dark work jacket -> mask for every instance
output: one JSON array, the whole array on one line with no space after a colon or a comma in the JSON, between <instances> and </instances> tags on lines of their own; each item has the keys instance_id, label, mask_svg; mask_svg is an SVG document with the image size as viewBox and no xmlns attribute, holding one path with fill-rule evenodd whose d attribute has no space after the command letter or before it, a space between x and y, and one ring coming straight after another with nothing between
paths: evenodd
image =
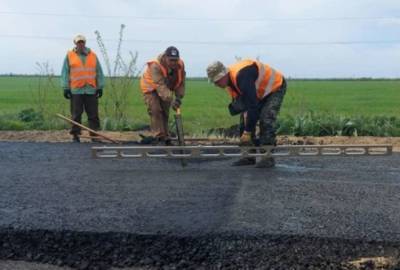
<instances>
[{"instance_id":1,"label":"dark work jacket","mask_svg":"<svg viewBox=\"0 0 400 270\"><path fill-rule=\"evenodd\" d=\"M254 130L257 122L259 118L259 102L256 95L257 91L256 88L255 83L258 77L258 69L256 65L257 64L253 64L244 68L240 70L237 76L237 84L240 89L236 89L231 81L228 82L228 86L235 90L239 90L241 96L246 106L247 116L245 120L245 131L250 132Z\"/></svg>"}]
</instances>

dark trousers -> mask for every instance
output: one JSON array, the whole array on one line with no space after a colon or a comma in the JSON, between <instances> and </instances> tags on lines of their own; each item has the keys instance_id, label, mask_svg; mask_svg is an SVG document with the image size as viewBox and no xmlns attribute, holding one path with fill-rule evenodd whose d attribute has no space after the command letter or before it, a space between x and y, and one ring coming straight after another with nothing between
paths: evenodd
<instances>
[{"instance_id":1,"label":"dark trousers","mask_svg":"<svg viewBox=\"0 0 400 270\"><path fill-rule=\"evenodd\" d=\"M73 94L71 100L70 104L72 120L77 121L75 122L81 123L82 118L82 114L85 110L88 118L89 128L97 131L100 127L100 122L98 112L98 99L96 95L78 94ZM70 134L77 135L81 134L81 129L79 126L73 125L71 129ZM95 134L90 134L93 135Z\"/></svg>"}]
</instances>

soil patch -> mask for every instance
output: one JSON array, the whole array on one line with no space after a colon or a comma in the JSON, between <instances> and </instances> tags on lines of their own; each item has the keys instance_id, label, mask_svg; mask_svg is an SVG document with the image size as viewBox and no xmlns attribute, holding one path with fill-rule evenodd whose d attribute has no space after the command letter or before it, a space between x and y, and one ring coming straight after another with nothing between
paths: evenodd
<instances>
[{"instance_id":1,"label":"soil patch","mask_svg":"<svg viewBox=\"0 0 400 270\"><path fill-rule=\"evenodd\" d=\"M307 144L308 145L320 145L343 144L347 145L352 144L365 144L369 145L378 144L392 144L395 152L400 152L400 137L358 137L336 136L317 137L307 136L300 137L292 136L278 136L278 144L301 145ZM66 129L61 131L0 131L0 141L12 141L35 142L71 142L71 137ZM131 132L118 132L106 131L101 133L113 139L125 142L140 141L141 139L140 134L147 136L149 135L149 131ZM236 142L238 138L226 137L220 137L210 136L209 139L211 139L215 145L216 142ZM90 142L90 139L86 133L83 134L82 142ZM203 139L202 143L205 143Z\"/></svg>"}]
</instances>

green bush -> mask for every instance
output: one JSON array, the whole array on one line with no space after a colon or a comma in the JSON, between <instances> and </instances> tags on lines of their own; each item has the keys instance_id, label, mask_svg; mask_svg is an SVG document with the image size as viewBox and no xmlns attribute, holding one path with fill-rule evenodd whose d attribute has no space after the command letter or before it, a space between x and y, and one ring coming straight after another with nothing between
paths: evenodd
<instances>
[{"instance_id":1,"label":"green bush","mask_svg":"<svg viewBox=\"0 0 400 270\"><path fill-rule=\"evenodd\" d=\"M34 109L30 108L29 109L25 109L19 112L18 115L18 119L22 121L23 122L42 122L44 119L43 114L35 111Z\"/></svg>"},{"instance_id":2,"label":"green bush","mask_svg":"<svg viewBox=\"0 0 400 270\"><path fill-rule=\"evenodd\" d=\"M290 115L283 116L278 119L277 128L278 134L286 135L305 136L400 136L400 119L392 116L381 116L367 117L361 116L349 117L340 115L322 114L316 114L312 112L309 112L303 115L298 115L294 116Z\"/></svg>"},{"instance_id":3,"label":"green bush","mask_svg":"<svg viewBox=\"0 0 400 270\"><path fill-rule=\"evenodd\" d=\"M131 131L136 129L134 128L138 125L132 122L134 121L130 121L126 119L122 119L116 120L110 117L105 117L102 124L102 128L103 130L116 131Z\"/></svg>"},{"instance_id":4,"label":"green bush","mask_svg":"<svg viewBox=\"0 0 400 270\"><path fill-rule=\"evenodd\" d=\"M0 130L16 130L18 131L27 129L27 128L26 124L17 119L15 116L9 115L3 115L1 116L0 117Z\"/></svg>"},{"instance_id":5,"label":"green bush","mask_svg":"<svg viewBox=\"0 0 400 270\"><path fill-rule=\"evenodd\" d=\"M277 122L277 134L282 135L307 136L381 136L385 137L390 136L400 136L400 118L393 116L347 116L338 114L320 113L310 111L302 114L294 115L285 114L280 116ZM22 110L16 114L8 114L0 115L0 130L31 130L35 129L44 130L56 130L69 128L69 124L55 117L54 114L48 113L44 115L31 108ZM135 122L131 120L118 121L109 117L105 117L102 122L102 126L103 130L126 131L149 129L148 125L141 122ZM235 136L238 132L238 126L234 125L230 127L217 127L205 130L204 127L199 126L194 130L185 133L189 135L200 134L211 136ZM175 130L171 123L171 131Z\"/></svg>"}]
</instances>

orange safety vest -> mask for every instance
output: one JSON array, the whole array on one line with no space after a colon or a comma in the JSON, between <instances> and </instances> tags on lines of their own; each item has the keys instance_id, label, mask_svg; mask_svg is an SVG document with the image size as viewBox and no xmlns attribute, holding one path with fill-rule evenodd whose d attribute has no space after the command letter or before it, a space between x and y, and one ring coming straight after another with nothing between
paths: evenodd
<instances>
[{"instance_id":1,"label":"orange safety vest","mask_svg":"<svg viewBox=\"0 0 400 270\"><path fill-rule=\"evenodd\" d=\"M227 88L230 95L235 98L241 94L240 90L237 84L237 77L240 71L244 68L251 65L256 64L258 69L258 77L255 83L256 88L257 92L256 94L258 99L261 100L268 95L279 90L282 84L283 80L283 75L279 72L267 65L255 60L242 60L228 67L229 76L232 82L236 89L233 89L230 87Z\"/></svg>"},{"instance_id":2,"label":"orange safety vest","mask_svg":"<svg viewBox=\"0 0 400 270\"><path fill-rule=\"evenodd\" d=\"M150 68L150 65L154 63L158 65L160 68L164 77L167 78L167 69L156 59L155 59L148 62L147 63L147 67L141 78L140 82L140 86L143 93L148 93L156 90L156 89L158 85L153 81ZM178 77L177 81L172 90L176 90L179 86L180 87L183 82L184 74L184 65L183 61L179 59L178 64Z\"/></svg>"},{"instance_id":3,"label":"orange safety vest","mask_svg":"<svg viewBox=\"0 0 400 270\"><path fill-rule=\"evenodd\" d=\"M89 85L95 88L97 87L96 82L96 70L97 60L95 52L90 51L86 57L85 65L76 52L72 51L68 51L68 58L70 69L70 87L73 89L81 88L85 86L85 85Z\"/></svg>"}]
</instances>

